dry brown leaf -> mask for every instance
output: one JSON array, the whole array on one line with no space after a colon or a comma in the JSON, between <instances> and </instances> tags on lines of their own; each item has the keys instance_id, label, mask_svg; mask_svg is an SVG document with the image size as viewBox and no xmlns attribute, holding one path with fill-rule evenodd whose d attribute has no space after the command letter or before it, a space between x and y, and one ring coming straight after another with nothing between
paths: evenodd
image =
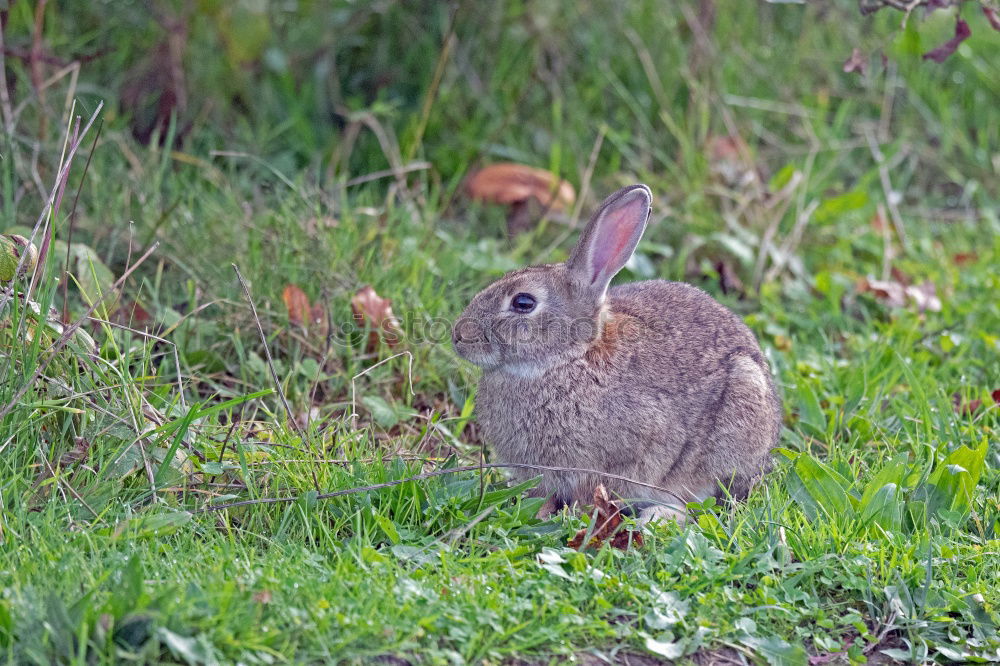
<instances>
[{"instance_id":1,"label":"dry brown leaf","mask_svg":"<svg viewBox=\"0 0 1000 666\"><path fill-rule=\"evenodd\" d=\"M569 547L579 550L586 548L598 549L607 543L614 548L625 550L631 546L637 548L643 545L642 535L638 532L621 529L622 521L619 505L611 500L606 489L603 484L599 484L594 490L593 498L594 506L589 527L579 530L573 538L568 542ZM591 539L583 546L589 531Z\"/></svg>"},{"instance_id":2,"label":"dry brown leaf","mask_svg":"<svg viewBox=\"0 0 1000 666\"><path fill-rule=\"evenodd\" d=\"M136 302L127 300L121 302L118 308L110 316L111 321L122 325L140 329L146 328L152 318L149 312Z\"/></svg>"},{"instance_id":3,"label":"dry brown leaf","mask_svg":"<svg viewBox=\"0 0 1000 666\"><path fill-rule=\"evenodd\" d=\"M967 402L962 402L961 394L957 392L952 395L954 410L957 414L969 415L973 414L981 408L983 404L983 400L977 398ZM991 392L990 397L994 404L1000 404L1000 388Z\"/></svg>"},{"instance_id":4,"label":"dry brown leaf","mask_svg":"<svg viewBox=\"0 0 1000 666\"><path fill-rule=\"evenodd\" d=\"M871 278L864 278L859 283L857 289L859 293L870 293L890 307L896 308L905 306L906 301L905 296L905 287L898 282L889 280L878 280Z\"/></svg>"},{"instance_id":5,"label":"dry brown leaf","mask_svg":"<svg viewBox=\"0 0 1000 666\"><path fill-rule=\"evenodd\" d=\"M869 277L861 280L858 284L857 289L859 293L871 293L880 301L893 308L901 308L912 302L920 312L928 311L937 312L941 310L942 304L936 293L936 287L932 282L926 281L917 285L908 285L898 280L877 280ZM906 277L899 273L898 277Z\"/></svg>"},{"instance_id":6,"label":"dry brown leaf","mask_svg":"<svg viewBox=\"0 0 1000 666\"><path fill-rule=\"evenodd\" d=\"M962 42L971 36L971 31L967 23L960 18L957 18L953 37L942 44L923 55L923 60L932 60L938 63L944 62L948 57L954 53Z\"/></svg>"},{"instance_id":7,"label":"dry brown leaf","mask_svg":"<svg viewBox=\"0 0 1000 666\"><path fill-rule=\"evenodd\" d=\"M705 146L711 170L729 187L745 187L758 180L758 171L748 144L739 135L710 135L706 140Z\"/></svg>"},{"instance_id":8,"label":"dry brown leaf","mask_svg":"<svg viewBox=\"0 0 1000 666\"><path fill-rule=\"evenodd\" d=\"M309 315L309 322L310 328L314 329L321 337L325 337L328 331L327 324L327 314L325 309L322 304L315 304L310 308Z\"/></svg>"},{"instance_id":9,"label":"dry brown leaf","mask_svg":"<svg viewBox=\"0 0 1000 666\"><path fill-rule=\"evenodd\" d=\"M917 307L920 312L927 311L938 312L942 309L942 303L936 293L936 287L933 282L927 280L920 284L907 286L905 290L906 294Z\"/></svg>"},{"instance_id":10,"label":"dry brown leaf","mask_svg":"<svg viewBox=\"0 0 1000 666\"><path fill-rule=\"evenodd\" d=\"M570 183L555 176L550 171L514 163L498 163L483 168L471 175L466 186L469 193L472 198L494 203L509 205L523 203L535 198L545 208L562 212L572 206L575 201L575 190Z\"/></svg>"},{"instance_id":11,"label":"dry brown leaf","mask_svg":"<svg viewBox=\"0 0 1000 666\"><path fill-rule=\"evenodd\" d=\"M297 285L289 284L284 289L282 295L288 314L289 322L294 325L299 326L304 326L311 321L311 308L309 300L306 294Z\"/></svg>"},{"instance_id":12,"label":"dry brown leaf","mask_svg":"<svg viewBox=\"0 0 1000 666\"><path fill-rule=\"evenodd\" d=\"M57 464L60 467L65 467L82 462L87 458L91 444L90 441L82 437L75 438L74 446L68 451L59 457Z\"/></svg>"},{"instance_id":13,"label":"dry brown leaf","mask_svg":"<svg viewBox=\"0 0 1000 666\"><path fill-rule=\"evenodd\" d=\"M130 119L132 134L140 143L147 144L157 132L162 143L170 133L171 124L175 122L174 141L178 144L192 127L189 119L181 124L180 119L186 116L188 99L184 56L187 49L189 30L187 17L158 16L163 32L161 41L141 60L125 73L120 96L120 106Z\"/></svg>"},{"instance_id":14,"label":"dry brown leaf","mask_svg":"<svg viewBox=\"0 0 1000 666\"><path fill-rule=\"evenodd\" d=\"M1000 12L990 7L983 5L982 10L990 25L995 30L1000 31Z\"/></svg>"},{"instance_id":15,"label":"dry brown leaf","mask_svg":"<svg viewBox=\"0 0 1000 666\"><path fill-rule=\"evenodd\" d=\"M399 343L401 332L401 327L391 308L391 300L380 297L370 285L366 285L357 291L350 303L355 321L361 327L371 327L366 348L367 353L373 353L377 348L380 337L388 346L392 347Z\"/></svg>"}]
</instances>

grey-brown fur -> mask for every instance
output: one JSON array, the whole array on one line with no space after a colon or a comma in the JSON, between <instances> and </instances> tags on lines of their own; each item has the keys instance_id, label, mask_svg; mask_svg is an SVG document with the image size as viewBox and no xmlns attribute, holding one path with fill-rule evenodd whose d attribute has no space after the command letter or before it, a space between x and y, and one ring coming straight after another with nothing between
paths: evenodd
<instances>
[{"instance_id":1,"label":"grey-brown fur","mask_svg":"<svg viewBox=\"0 0 1000 666\"><path fill-rule=\"evenodd\" d=\"M684 502L719 493L721 484L740 499L770 467L770 449L776 444L781 424L781 407L766 362L752 333L740 319L699 289L686 284L656 280L606 287L633 252L645 225L651 199L648 189L641 185L623 189L608 198L588 224L567 263L527 268L508 274L478 294L456 322L452 335L457 353L484 369L477 397L476 416L499 461L592 469L639 480L669 489L669 494L597 475L546 471L539 491L559 504L589 501L598 482L620 497L646 501L643 520L680 515ZM527 314L512 311L511 297L521 292L537 297L535 309ZM515 477L530 477L534 472L517 471Z\"/></svg>"}]
</instances>

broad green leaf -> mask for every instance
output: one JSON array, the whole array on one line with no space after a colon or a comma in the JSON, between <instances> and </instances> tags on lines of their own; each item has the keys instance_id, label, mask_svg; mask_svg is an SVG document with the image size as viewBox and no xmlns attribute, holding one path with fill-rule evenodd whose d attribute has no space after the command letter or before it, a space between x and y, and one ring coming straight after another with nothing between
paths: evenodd
<instances>
[{"instance_id":1,"label":"broad green leaf","mask_svg":"<svg viewBox=\"0 0 1000 666\"><path fill-rule=\"evenodd\" d=\"M214 461L206 461L202 466L202 473L210 475L221 475L224 471L222 463Z\"/></svg>"},{"instance_id":2,"label":"broad green leaf","mask_svg":"<svg viewBox=\"0 0 1000 666\"><path fill-rule=\"evenodd\" d=\"M793 645L777 636L763 637L747 635L740 638L740 642L754 650L772 666L802 666L807 663L807 655L805 649L800 645Z\"/></svg>"},{"instance_id":3,"label":"broad green leaf","mask_svg":"<svg viewBox=\"0 0 1000 666\"><path fill-rule=\"evenodd\" d=\"M482 507L500 504L511 498L521 494L537 485L541 479L541 475L515 485L497 490L490 491L483 494L482 501ZM480 499L477 492L476 496L465 501L462 505L462 510L469 511L476 509L479 505Z\"/></svg>"},{"instance_id":4,"label":"broad green leaf","mask_svg":"<svg viewBox=\"0 0 1000 666\"><path fill-rule=\"evenodd\" d=\"M382 428L389 429L400 422L409 418L414 414L413 410L403 406L394 405L377 396L366 396L362 398L362 402L369 411L374 421Z\"/></svg>"},{"instance_id":5,"label":"broad green leaf","mask_svg":"<svg viewBox=\"0 0 1000 666\"><path fill-rule=\"evenodd\" d=\"M804 453L796 461L794 469L807 493L823 513L832 520L850 517L854 514L854 508L847 491L850 486L849 481L839 474L830 467L812 456Z\"/></svg>"},{"instance_id":6,"label":"broad green leaf","mask_svg":"<svg viewBox=\"0 0 1000 666\"><path fill-rule=\"evenodd\" d=\"M208 659L204 646L200 644L196 638L183 636L175 633L164 627L157 628L157 635L162 642L175 657L188 664L200 664L207 663Z\"/></svg>"},{"instance_id":7,"label":"broad green leaf","mask_svg":"<svg viewBox=\"0 0 1000 666\"><path fill-rule=\"evenodd\" d=\"M119 522L114 528L107 528L100 530L99 534L115 537L126 536L131 539L154 537L161 537L174 531L186 524L192 519L192 514L185 511L173 511L149 515L142 515Z\"/></svg>"},{"instance_id":8,"label":"broad green leaf","mask_svg":"<svg viewBox=\"0 0 1000 666\"><path fill-rule=\"evenodd\" d=\"M653 653L669 659L678 659L684 655L684 646L682 642L676 641L660 641L650 637L646 637L645 646L647 650Z\"/></svg>"},{"instance_id":9,"label":"broad green leaf","mask_svg":"<svg viewBox=\"0 0 1000 666\"><path fill-rule=\"evenodd\" d=\"M773 175L768 184L769 191L776 192L782 188L790 182L796 170L794 163L788 163Z\"/></svg>"},{"instance_id":10,"label":"broad green leaf","mask_svg":"<svg viewBox=\"0 0 1000 666\"><path fill-rule=\"evenodd\" d=\"M799 399L799 409L800 423L810 435L823 439L827 433L827 419L821 405L817 394L811 383L803 379L800 383L796 392Z\"/></svg>"},{"instance_id":11,"label":"broad green leaf","mask_svg":"<svg viewBox=\"0 0 1000 666\"><path fill-rule=\"evenodd\" d=\"M869 497L867 502L863 501L861 505L861 518L863 523L867 525L873 523L878 525L887 531L897 531L901 524L904 504L896 483L887 483L876 491Z\"/></svg>"},{"instance_id":12,"label":"broad green leaf","mask_svg":"<svg viewBox=\"0 0 1000 666\"><path fill-rule=\"evenodd\" d=\"M400 537L395 525L390 519L377 512L374 514L375 520L378 525L387 536L393 545L400 543Z\"/></svg>"},{"instance_id":13,"label":"broad green leaf","mask_svg":"<svg viewBox=\"0 0 1000 666\"><path fill-rule=\"evenodd\" d=\"M908 473L907 454L899 454L892 459L879 470L866 485L860 504L862 508L869 504L872 497L887 484L894 484L898 486L904 486Z\"/></svg>"},{"instance_id":14,"label":"broad green leaf","mask_svg":"<svg viewBox=\"0 0 1000 666\"><path fill-rule=\"evenodd\" d=\"M839 216L865 207L869 202L868 193L863 189L856 189L823 201L816 210L813 217L820 224L835 220Z\"/></svg>"},{"instance_id":15,"label":"broad green leaf","mask_svg":"<svg viewBox=\"0 0 1000 666\"><path fill-rule=\"evenodd\" d=\"M964 514L969 510L972 493L983 471L985 458L988 448L988 443L985 439L976 450L963 445L953 451L935 468L927 482L928 512L934 516L944 511L952 511Z\"/></svg>"}]
</instances>

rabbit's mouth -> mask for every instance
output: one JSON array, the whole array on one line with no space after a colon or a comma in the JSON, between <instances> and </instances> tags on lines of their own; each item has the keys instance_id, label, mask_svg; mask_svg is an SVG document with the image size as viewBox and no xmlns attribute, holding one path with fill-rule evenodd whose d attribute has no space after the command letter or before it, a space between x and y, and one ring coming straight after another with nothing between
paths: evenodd
<instances>
[{"instance_id":1,"label":"rabbit's mouth","mask_svg":"<svg viewBox=\"0 0 1000 666\"><path fill-rule=\"evenodd\" d=\"M500 354L492 349L488 344L476 343L471 344L467 343L455 342L454 347L459 356L479 367L485 370L493 370L499 367L501 363Z\"/></svg>"},{"instance_id":2,"label":"rabbit's mouth","mask_svg":"<svg viewBox=\"0 0 1000 666\"><path fill-rule=\"evenodd\" d=\"M452 340L454 349L459 356L472 363L487 370L494 369L500 365L501 355L490 342L488 333L476 319L462 317L456 322L452 331Z\"/></svg>"}]
</instances>

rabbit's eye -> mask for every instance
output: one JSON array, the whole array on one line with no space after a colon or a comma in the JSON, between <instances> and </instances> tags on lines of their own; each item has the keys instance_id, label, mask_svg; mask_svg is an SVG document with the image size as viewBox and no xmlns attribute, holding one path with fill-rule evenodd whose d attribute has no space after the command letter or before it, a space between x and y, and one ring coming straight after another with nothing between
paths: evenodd
<instances>
[{"instance_id":1,"label":"rabbit's eye","mask_svg":"<svg viewBox=\"0 0 1000 666\"><path fill-rule=\"evenodd\" d=\"M536 298L527 293L519 293L512 298L511 305L511 310L517 313L525 314L530 312L536 307Z\"/></svg>"}]
</instances>

